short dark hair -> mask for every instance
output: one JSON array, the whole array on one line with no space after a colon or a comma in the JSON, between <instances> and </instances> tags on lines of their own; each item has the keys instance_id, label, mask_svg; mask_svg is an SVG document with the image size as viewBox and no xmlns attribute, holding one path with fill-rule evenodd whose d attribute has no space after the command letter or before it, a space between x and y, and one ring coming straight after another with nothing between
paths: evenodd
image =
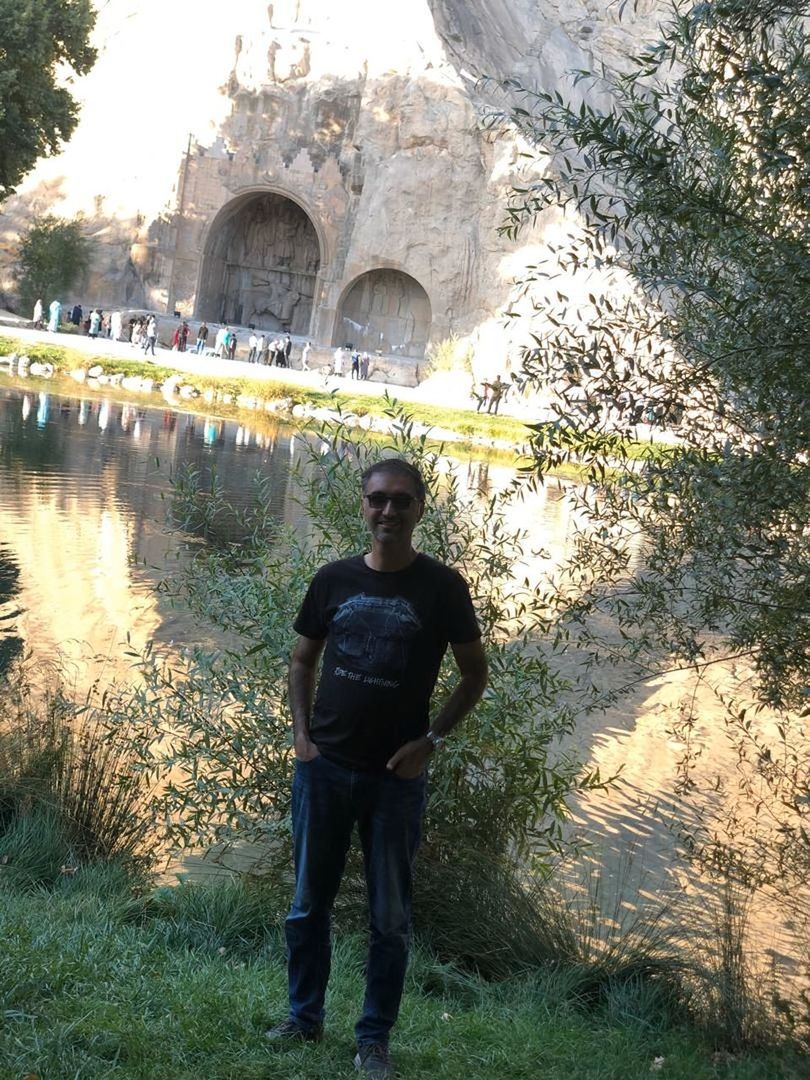
<instances>
[{"instance_id":1,"label":"short dark hair","mask_svg":"<svg viewBox=\"0 0 810 1080\"><path fill-rule=\"evenodd\" d=\"M417 498L420 502L424 502L426 497L426 487L421 472L412 464L403 458L394 457L390 458L383 458L367 467L361 475L362 491L366 493L370 479L373 475L380 472L405 476L410 479L414 487Z\"/></svg>"}]
</instances>

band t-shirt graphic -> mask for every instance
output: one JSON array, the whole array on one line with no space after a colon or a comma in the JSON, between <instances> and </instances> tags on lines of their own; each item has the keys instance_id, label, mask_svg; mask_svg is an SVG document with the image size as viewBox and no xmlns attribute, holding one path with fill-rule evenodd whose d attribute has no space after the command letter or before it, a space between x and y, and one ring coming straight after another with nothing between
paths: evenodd
<instances>
[{"instance_id":1,"label":"band t-shirt graphic","mask_svg":"<svg viewBox=\"0 0 810 1080\"><path fill-rule=\"evenodd\" d=\"M296 632L311 639L326 640L319 683L310 724L310 735L324 756L346 766L366 770L382 770L391 756L406 742L427 733L429 721L429 702L447 643L461 644L476 640L480 634L467 586L461 574L420 553L405 570L381 573L369 568L361 555L324 566L313 579L294 625Z\"/></svg>"}]
</instances>

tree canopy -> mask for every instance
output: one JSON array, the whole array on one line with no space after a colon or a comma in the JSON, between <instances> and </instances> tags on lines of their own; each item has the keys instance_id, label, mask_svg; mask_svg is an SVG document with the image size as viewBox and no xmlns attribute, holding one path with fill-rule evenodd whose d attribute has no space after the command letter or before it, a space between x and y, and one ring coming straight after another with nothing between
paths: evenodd
<instances>
[{"instance_id":1,"label":"tree canopy","mask_svg":"<svg viewBox=\"0 0 810 1080\"><path fill-rule=\"evenodd\" d=\"M687 666L704 676L716 661L734 662L739 676L730 691L718 691L736 728L740 759L777 766L758 769L771 793L783 858L810 873L806 742L800 730L810 694L810 371L806 356L810 313L810 71L809 4L776 0L677 3L658 43L640 53L629 76L576 72L569 96L506 86L517 106L501 115L534 146L534 171L513 193L506 230L514 234L543 216L565 224L547 258L521 285L524 314L529 300L534 348L527 350L523 377L549 394L556 417L535 426L534 451L537 471L574 457L591 471L578 500L589 525L581 531L563 588L549 598L562 609L567 630L596 657L634 661L641 678L669 666ZM765 745L749 722L763 705L780 715L778 745ZM651 430L659 438L638 455L631 443ZM578 99L583 82L598 91L583 104Z\"/></svg>"},{"instance_id":2,"label":"tree canopy","mask_svg":"<svg viewBox=\"0 0 810 1080\"><path fill-rule=\"evenodd\" d=\"M64 295L77 281L86 269L89 258L89 242L83 232L80 220L67 221L47 214L35 220L21 241L17 260L17 276L21 307L30 313L36 300L41 299L46 302Z\"/></svg>"},{"instance_id":3,"label":"tree canopy","mask_svg":"<svg viewBox=\"0 0 810 1080\"><path fill-rule=\"evenodd\" d=\"M0 0L0 201L8 197L39 158L55 153L73 131L78 119L78 106L69 89L68 74L82 75L90 70L96 58L96 51L88 42L96 17L91 0Z\"/></svg>"}]
</instances>

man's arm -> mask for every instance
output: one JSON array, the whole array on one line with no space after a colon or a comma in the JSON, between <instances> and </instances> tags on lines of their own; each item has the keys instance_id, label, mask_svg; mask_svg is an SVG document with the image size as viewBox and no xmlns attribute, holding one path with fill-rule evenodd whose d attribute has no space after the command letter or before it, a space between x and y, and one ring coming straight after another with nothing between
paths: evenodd
<instances>
[{"instance_id":1,"label":"man's arm","mask_svg":"<svg viewBox=\"0 0 810 1080\"><path fill-rule=\"evenodd\" d=\"M486 686L488 669L486 657L481 640L477 639L468 643L450 645L460 674L460 679L447 701L431 725L431 731L438 736L445 736L470 712L481 697ZM404 744L387 763L387 769L394 772L403 779L412 779L421 773L433 749L433 745L429 739L423 737Z\"/></svg>"},{"instance_id":2,"label":"man's arm","mask_svg":"<svg viewBox=\"0 0 810 1080\"><path fill-rule=\"evenodd\" d=\"M299 636L291 658L288 680L288 698L293 720L294 745L295 755L298 760L305 761L313 760L319 753L317 747L309 737L309 725L314 694L318 663L325 641Z\"/></svg>"}]
</instances>

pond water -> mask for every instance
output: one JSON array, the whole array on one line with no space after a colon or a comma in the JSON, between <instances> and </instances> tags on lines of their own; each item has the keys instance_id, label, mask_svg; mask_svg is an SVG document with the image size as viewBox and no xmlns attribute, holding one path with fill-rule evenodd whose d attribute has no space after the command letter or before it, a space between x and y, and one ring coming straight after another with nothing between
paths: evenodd
<instances>
[{"instance_id":1,"label":"pond water","mask_svg":"<svg viewBox=\"0 0 810 1080\"><path fill-rule=\"evenodd\" d=\"M299 512L292 493L291 468L302 448L302 439L286 428L252 429L239 423L160 408L136 406L99 396L62 396L25 388L0 380L0 592L1 614L20 613L0 621L0 658L26 645L43 657L65 648L119 656L127 635L136 649L147 641L188 643L196 625L162 603L156 586L184 551L185 537L167 526L173 478L186 467L197 469L204 484L214 470L227 496L236 503L249 499L256 474L268 477L271 508L288 523L295 523ZM522 508L521 518L561 550L570 521L566 502L553 487ZM483 491L509 480L510 471L478 462L456 462L462 484Z\"/></svg>"},{"instance_id":2,"label":"pond water","mask_svg":"<svg viewBox=\"0 0 810 1080\"><path fill-rule=\"evenodd\" d=\"M288 494L292 442L289 436L253 433L237 424L159 408L143 408L98 397L61 397L36 390L28 391L0 384L0 588L6 591L6 611L22 609L18 616L1 622L5 654L24 645L43 658L59 650L109 654L114 667L128 635L136 648L151 639L159 642L184 641L194 624L160 602L157 584L183 551L184 538L166 527L173 477L185 467L195 467L206 480L215 468L227 492L237 501L247 496L251 477L258 471L270 476L270 495L280 517L290 513Z\"/></svg>"},{"instance_id":3,"label":"pond water","mask_svg":"<svg viewBox=\"0 0 810 1080\"><path fill-rule=\"evenodd\" d=\"M126 665L127 638L136 650L151 641L170 647L200 641L200 623L164 602L158 586L191 541L166 525L173 475L191 465L206 479L214 468L226 492L235 502L248 498L257 471L268 477L271 504L281 519L294 524L298 515L290 469L302 449L301 438L288 429L253 430L237 422L124 403L100 396L60 396L0 379L0 666L19 649L31 649L36 657L104 655L112 675L120 676ZM655 809L669 800L681 747L670 733L668 719L681 700L695 701L695 688L683 674L653 680L579 732L580 750L608 776L623 769L622 781L608 793L589 797L574 808L576 822L588 831L620 887L655 903L680 892L703 893L678 859L670 819ZM515 525L527 528L555 562L562 558L574 521L563 492L552 484L516 509ZM510 470L478 461L449 463L469 490L487 490L509 482ZM756 922L766 954L788 964L796 948L768 909ZM717 715L708 699L699 709L695 736L705 742L707 759L715 763L723 752ZM681 821L697 811L683 807Z\"/></svg>"}]
</instances>

